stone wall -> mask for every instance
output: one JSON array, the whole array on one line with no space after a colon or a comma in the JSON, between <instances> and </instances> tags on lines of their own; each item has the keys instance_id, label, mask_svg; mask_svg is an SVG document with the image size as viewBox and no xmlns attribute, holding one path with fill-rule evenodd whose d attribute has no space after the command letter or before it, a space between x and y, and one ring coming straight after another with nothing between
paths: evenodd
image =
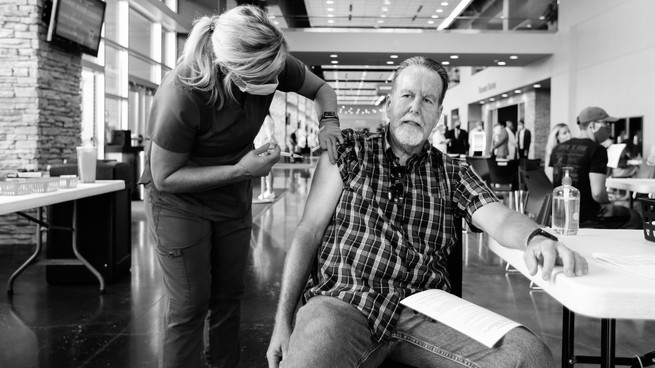
<instances>
[{"instance_id":1,"label":"stone wall","mask_svg":"<svg viewBox=\"0 0 655 368\"><path fill-rule=\"evenodd\" d=\"M81 53L70 52L46 42L47 24L42 21L43 0L0 0L0 172L14 171L20 169L32 169L45 170L48 165L59 163L71 157L80 141L81 123L81 96L80 92L81 66ZM34 242L34 226L13 214L0 216L0 244L25 244Z\"/></svg>"}]
</instances>

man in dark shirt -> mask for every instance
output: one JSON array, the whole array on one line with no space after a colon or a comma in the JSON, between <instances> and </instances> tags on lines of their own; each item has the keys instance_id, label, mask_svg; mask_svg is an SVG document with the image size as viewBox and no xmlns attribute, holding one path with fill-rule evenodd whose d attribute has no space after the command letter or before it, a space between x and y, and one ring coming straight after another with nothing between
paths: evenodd
<instances>
[{"instance_id":1,"label":"man in dark shirt","mask_svg":"<svg viewBox=\"0 0 655 368\"><path fill-rule=\"evenodd\" d=\"M526 128L523 120L522 119L518 121L517 129L517 133L518 157L521 158L528 158L529 151L531 143L531 134L530 130Z\"/></svg>"},{"instance_id":2,"label":"man in dark shirt","mask_svg":"<svg viewBox=\"0 0 655 368\"><path fill-rule=\"evenodd\" d=\"M387 104L387 115L390 122L380 135L370 136L344 131L345 142L338 147L337 165L330 165L325 154L320 158L304 212L286 258L280 298L274 329L267 355L270 367L345 367L378 366L386 359L422 367L448 366L515 367L554 367L555 363L549 350L534 334L522 327L511 329L494 348L488 348L465 334L403 308L400 301L406 297L427 289L451 290L446 266L448 257L461 234L454 222L465 220L473 230L482 229L504 246L525 250L524 258L533 275L540 263L542 267L542 276L547 279L556 263L563 264L564 273L570 277L583 275L588 268L585 259L548 235L525 216L504 206L467 163L452 158L433 147L428 139L442 112L442 103L448 84L448 75L443 66L428 58L414 57L401 63L396 72ZM293 317L301 295L305 303Z\"/></svg>"},{"instance_id":3,"label":"man in dark shirt","mask_svg":"<svg viewBox=\"0 0 655 368\"><path fill-rule=\"evenodd\" d=\"M579 136L566 141L554 147L550 160L550 164L553 168L553 184L558 187L564 174L562 167L569 167L573 168L571 173L572 185L580 191L580 227L587 228L623 228L642 229L641 218L638 213L626 207L614 205L609 200L605 184L608 170L607 165L608 160L607 150L599 143L609 139L610 133L606 123L619 120L608 115L601 107L586 107L579 115L577 120L580 130Z\"/></svg>"},{"instance_id":4,"label":"man in dark shirt","mask_svg":"<svg viewBox=\"0 0 655 368\"><path fill-rule=\"evenodd\" d=\"M468 133L464 130L461 129L461 124L458 117L453 117L453 129L448 130L445 135L446 139L448 140L447 151L448 153L461 154L466 154L468 150Z\"/></svg>"}]
</instances>

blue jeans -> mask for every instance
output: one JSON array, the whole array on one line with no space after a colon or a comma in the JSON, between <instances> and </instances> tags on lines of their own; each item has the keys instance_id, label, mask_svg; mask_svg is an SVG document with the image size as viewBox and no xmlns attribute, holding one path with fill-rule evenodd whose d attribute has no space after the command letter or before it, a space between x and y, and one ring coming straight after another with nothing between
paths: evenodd
<instances>
[{"instance_id":1,"label":"blue jeans","mask_svg":"<svg viewBox=\"0 0 655 368\"><path fill-rule=\"evenodd\" d=\"M150 230L154 237L168 301L165 313L163 343L161 350L160 367L179 367L190 368L201 367L203 349L207 365L214 367L238 367L240 354L239 336L241 299L244 292L244 278L250 244L251 230L250 212L243 220L215 222L184 212L154 205L146 198L145 207Z\"/></svg>"},{"instance_id":2,"label":"blue jeans","mask_svg":"<svg viewBox=\"0 0 655 368\"><path fill-rule=\"evenodd\" d=\"M505 368L516 367L556 367L550 349L531 332L524 328L516 328L510 331L494 348L490 348L444 325L429 319L408 309L404 309L397 324L397 330L388 342L380 343L373 340L365 316L352 305L332 297L317 296L311 299L299 309L294 330L291 336L287 355L283 357L280 368L363 367L377 368L385 359L418 367L438 367L442 368L461 367Z\"/></svg>"}]
</instances>

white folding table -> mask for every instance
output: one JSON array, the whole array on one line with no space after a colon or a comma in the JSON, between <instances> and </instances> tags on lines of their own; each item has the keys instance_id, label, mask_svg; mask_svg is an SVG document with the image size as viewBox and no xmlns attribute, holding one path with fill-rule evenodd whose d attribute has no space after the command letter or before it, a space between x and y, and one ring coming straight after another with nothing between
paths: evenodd
<instances>
[{"instance_id":1,"label":"white folding table","mask_svg":"<svg viewBox=\"0 0 655 368\"><path fill-rule=\"evenodd\" d=\"M76 188L66 189L60 189L56 191L44 193L36 193L13 196L0 196L0 215L12 213L18 213L37 224L37 238L35 250L26 262L21 265L11 276L7 285L8 294L13 294L13 284L16 278L29 266L39 264L74 265L84 265L93 273L100 283L100 292L103 293L105 285L104 279L100 273L79 253L75 233L77 210L77 200L88 197L123 190L125 186L124 180L98 180L94 183L79 183ZM51 226L43 220L43 207L69 201L74 201L72 228L66 229L72 232L72 248L76 258L70 259L39 259L43 250L42 231ZM37 208L37 218L32 217L21 213L21 211Z\"/></svg>"},{"instance_id":2,"label":"white folding table","mask_svg":"<svg viewBox=\"0 0 655 368\"><path fill-rule=\"evenodd\" d=\"M530 276L523 260L523 251L503 247L490 238L489 246L492 251L506 261L563 305L564 313L563 320L562 367L572 367L577 363L598 364L602 367L613 367L617 364L624 365L631 365L634 358L615 358L615 319L636 319L655 320L655 308L646 307L655 305L655 280L605 264L593 257L592 253L608 253L620 255L637 255L655 257L655 243L645 240L643 230L618 230L580 229L576 236L559 236L562 242L585 257L589 265L589 273L581 277L566 277L559 266L554 269L549 281L543 281L540 269L535 276ZM576 356L573 349L574 337L574 317L576 313L590 317L601 319L601 356Z\"/></svg>"}]
</instances>

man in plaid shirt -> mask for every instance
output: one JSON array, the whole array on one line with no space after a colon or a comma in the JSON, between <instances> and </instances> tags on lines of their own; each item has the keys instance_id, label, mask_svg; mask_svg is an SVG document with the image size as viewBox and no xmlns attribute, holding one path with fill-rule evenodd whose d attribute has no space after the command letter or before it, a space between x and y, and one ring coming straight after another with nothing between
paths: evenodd
<instances>
[{"instance_id":1,"label":"man in plaid shirt","mask_svg":"<svg viewBox=\"0 0 655 368\"><path fill-rule=\"evenodd\" d=\"M414 57L400 64L393 81L392 91L387 100L387 115L390 121L382 134L370 136L344 131L344 142L338 147L336 165L331 165L325 153L319 161L303 215L286 259L280 299L273 333L267 355L270 367L377 367L386 359L422 367L555 367L551 351L532 333L523 327L512 329L492 349L455 330L402 307L399 303L403 298L427 289L451 289L446 266L448 256L457 239L455 222L464 218L472 229L486 231L503 246L525 249L525 262L534 275L542 265L544 278L549 276L555 264L563 264L566 276L579 276L588 272L585 259L559 242L539 232L538 226L526 217L502 205L467 163L453 160L430 145L427 139L442 113L442 102L448 86L447 72L435 61L421 57ZM294 313L301 296L305 303L298 311L294 324Z\"/></svg>"}]
</instances>

